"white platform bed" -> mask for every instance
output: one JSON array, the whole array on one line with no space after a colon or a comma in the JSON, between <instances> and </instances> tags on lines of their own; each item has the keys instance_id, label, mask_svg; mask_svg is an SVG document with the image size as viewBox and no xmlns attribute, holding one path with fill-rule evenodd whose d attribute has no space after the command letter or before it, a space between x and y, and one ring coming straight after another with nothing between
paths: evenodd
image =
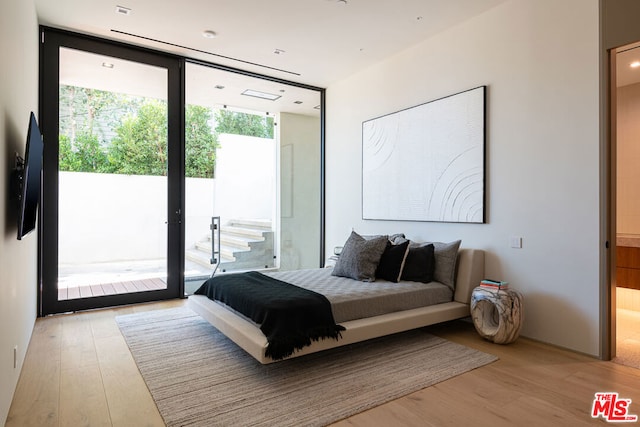
<instances>
[{"instance_id":1,"label":"white platform bed","mask_svg":"<svg viewBox=\"0 0 640 427\"><path fill-rule=\"evenodd\" d=\"M464 248L459 250L456 271L456 277L453 301L344 322L338 322L346 329L339 340L327 339L313 342L312 345L295 352L290 358L304 355L349 344L447 321L466 317L470 315L470 303L472 291L484 277L484 251ZM275 361L265 355L268 340L256 324L218 302L211 300L203 295L191 295L188 300L188 306L261 363L267 364Z\"/></svg>"}]
</instances>

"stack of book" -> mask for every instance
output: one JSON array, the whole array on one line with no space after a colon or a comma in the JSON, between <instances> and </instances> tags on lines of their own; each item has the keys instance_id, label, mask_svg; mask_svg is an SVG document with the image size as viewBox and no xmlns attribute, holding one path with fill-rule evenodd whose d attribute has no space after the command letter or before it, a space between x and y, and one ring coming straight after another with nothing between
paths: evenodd
<instances>
[{"instance_id":1,"label":"stack of book","mask_svg":"<svg viewBox=\"0 0 640 427\"><path fill-rule=\"evenodd\" d=\"M482 287L499 290L504 290L508 289L508 282L504 281L499 281L486 279L481 281L480 286Z\"/></svg>"}]
</instances>

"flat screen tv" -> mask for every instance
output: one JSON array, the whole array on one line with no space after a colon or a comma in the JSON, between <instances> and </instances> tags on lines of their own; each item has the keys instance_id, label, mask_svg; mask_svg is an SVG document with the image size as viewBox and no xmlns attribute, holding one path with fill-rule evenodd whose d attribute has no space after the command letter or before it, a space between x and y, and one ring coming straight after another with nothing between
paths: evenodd
<instances>
[{"instance_id":1,"label":"flat screen tv","mask_svg":"<svg viewBox=\"0 0 640 427\"><path fill-rule=\"evenodd\" d=\"M43 157L43 139L37 123L35 115L31 111L28 129L24 159L17 157L18 169L18 195L19 201L18 224L18 230L17 239L20 240L27 234L35 229L39 200L40 202L41 182L41 176Z\"/></svg>"}]
</instances>

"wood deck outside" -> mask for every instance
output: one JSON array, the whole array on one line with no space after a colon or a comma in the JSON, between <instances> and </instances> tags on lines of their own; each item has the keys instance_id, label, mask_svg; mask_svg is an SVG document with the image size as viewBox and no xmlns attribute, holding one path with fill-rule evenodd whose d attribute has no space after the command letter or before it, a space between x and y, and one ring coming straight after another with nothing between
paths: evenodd
<instances>
[{"instance_id":1,"label":"wood deck outside","mask_svg":"<svg viewBox=\"0 0 640 427\"><path fill-rule=\"evenodd\" d=\"M149 279L145 279L102 284L63 288L58 289L58 301L92 297L96 297L108 295L122 294L155 290L161 290L167 288L166 282L160 278L153 278Z\"/></svg>"}]
</instances>

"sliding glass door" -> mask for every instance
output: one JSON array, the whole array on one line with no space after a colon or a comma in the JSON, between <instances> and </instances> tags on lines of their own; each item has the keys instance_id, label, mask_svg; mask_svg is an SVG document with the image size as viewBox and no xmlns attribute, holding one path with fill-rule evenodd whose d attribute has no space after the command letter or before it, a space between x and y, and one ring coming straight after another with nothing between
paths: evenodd
<instances>
[{"instance_id":1,"label":"sliding glass door","mask_svg":"<svg viewBox=\"0 0 640 427\"><path fill-rule=\"evenodd\" d=\"M220 274L249 270L288 270L320 266L322 193L321 94L318 90L266 79L201 63L187 62L185 68L186 117L185 122L185 189L185 291L191 293L213 273Z\"/></svg>"},{"instance_id":2,"label":"sliding glass door","mask_svg":"<svg viewBox=\"0 0 640 427\"><path fill-rule=\"evenodd\" d=\"M246 270L311 268L321 266L324 252L323 195L323 89L48 28L42 32L40 125L44 136L43 196L40 214L40 315L181 297L191 292L212 274Z\"/></svg>"},{"instance_id":3,"label":"sliding glass door","mask_svg":"<svg viewBox=\"0 0 640 427\"><path fill-rule=\"evenodd\" d=\"M47 114L42 126L46 143L44 165L44 192L42 208L42 314L178 297L182 294L182 259L178 254L182 238L183 138L180 132L182 113L180 63L177 59L47 30L44 34L43 59L43 101Z\"/></svg>"}]
</instances>

